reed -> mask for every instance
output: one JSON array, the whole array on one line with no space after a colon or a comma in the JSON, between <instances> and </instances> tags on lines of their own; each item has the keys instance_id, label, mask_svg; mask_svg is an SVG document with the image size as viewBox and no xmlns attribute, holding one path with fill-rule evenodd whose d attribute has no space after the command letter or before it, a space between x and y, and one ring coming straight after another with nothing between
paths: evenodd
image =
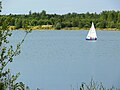
<instances>
[{"instance_id":1,"label":"reed","mask_svg":"<svg viewBox=\"0 0 120 90\"><path fill-rule=\"evenodd\" d=\"M109 88L105 88L105 86L100 82L101 83L96 83L92 78L89 84L88 84L84 82L82 82L79 90L120 90L120 87L119 89L114 87L115 86L113 86Z\"/></svg>"}]
</instances>

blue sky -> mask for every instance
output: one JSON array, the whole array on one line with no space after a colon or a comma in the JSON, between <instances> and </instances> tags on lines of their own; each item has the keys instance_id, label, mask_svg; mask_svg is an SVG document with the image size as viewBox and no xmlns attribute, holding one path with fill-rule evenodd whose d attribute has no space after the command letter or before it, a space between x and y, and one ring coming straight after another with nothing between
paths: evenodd
<instances>
[{"instance_id":1,"label":"blue sky","mask_svg":"<svg viewBox=\"0 0 120 90\"><path fill-rule=\"evenodd\" d=\"M25 14L23 13L27 14L30 10L33 12L41 12L42 10L46 10L47 13L54 13L61 14L65 14L70 12L70 13L74 12L78 13L95 12L99 13L100 12L104 10L120 10L120 0L1 0L3 1L2 5L3 4L2 14L11 14L9 13L16 14Z\"/></svg>"}]
</instances>

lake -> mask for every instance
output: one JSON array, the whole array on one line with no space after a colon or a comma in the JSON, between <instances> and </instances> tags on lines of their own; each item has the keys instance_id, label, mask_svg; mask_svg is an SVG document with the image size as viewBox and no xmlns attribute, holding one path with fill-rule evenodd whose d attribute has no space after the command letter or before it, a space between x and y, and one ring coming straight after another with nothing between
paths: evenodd
<instances>
[{"instance_id":1,"label":"lake","mask_svg":"<svg viewBox=\"0 0 120 90\"><path fill-rule=\"evenodd\" d=\"M29 86L31 90L35 90L39 88L43 90L71 90L71 85L74 90L78 90L78 88L81 84L82 82L86 82L88 85L90 81L93 78L95 82L99 83L102 82L105 87L109 87L114 86L118 88L119 88L120 84L120 32L118 31L97 31L98 39L97 41L86 41L85 39L88 32L87 30L42 30L40 31L32 31L27 37L22 47L22 52L19 56L15 57L14 62L10 64L9 68L10 67L13 73L15 73L20 72L21 74L19 78L18 77L18 81L22 81L27 85ZM12 45L13 43L15 44L21 40L25 33L22 31L15 31L13 32L13 36L14 37L10 38Z\"/></svg>"}]
</instances>

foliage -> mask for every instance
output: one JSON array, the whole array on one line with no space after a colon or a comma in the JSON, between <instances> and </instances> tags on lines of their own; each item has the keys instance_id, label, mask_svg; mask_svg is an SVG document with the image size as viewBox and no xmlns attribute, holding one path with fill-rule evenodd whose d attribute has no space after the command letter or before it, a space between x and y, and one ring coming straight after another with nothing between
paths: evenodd
<instances>
[{"instance_id":1,"label":"foliage","mask_svg":"<svg viewBox=\"0 0 120 90\"><path fill-rule=\"evenodd\" d=\"M0 30L0 88L1 88L0 90L4 90L8 89L11 90L15 90L19 88L22 88L22 89L19 90L24 90L23 88L25 88L24 84L22 82L18 83L15 82L18 77L19 77L20 73L15 74L17 75L12 75L10 71L11 70L6 68L8 64L11 64L9 63L13 62L13 58L21 53L21 49L20 51L21 46L23 43L26 37L29 32L30 31L27 31L24 37L21 42L20 42L16 45L16 49L14 49L15 47L11 45L9 46L8 47L9 42L8 38L12 36L12 31L11 31L4 29L5 30Z\"/></svg>"},{"instance_id":2,"label":"foliage","mask_svg":"<svg viewBox=\"0 0 120 90\"><path fill-rule=\"evenodd\" d=\"M16 29L22 28L22 20L20 19L16 19L15 21L15 25Z\"/></svg>"},{"instance_id":3,"label":"foliage","mask_svg":"<svg viewBox=\"0 0 120 90\"><path fill-rule=\"evenodd\" d=\"M115 10L107 11L102 11L101 13L97 14L96 12L94 13L88 13L90 12L78 14L79 13L70 13L62 15L54 14L47 14L45 10L41 10L43 11L36 13L38 12L31 13L33 12L29 11L29 14L25 15L27 14L12 15L14 14L6 15L1 15L0 20L0 26L4 25L2 24L6 22L7 22L7 25L10 26L15 26L17 30L18 29L21 28L25 28L25 29L29 27L27 26L32 26L47 25L51 25L55 26L56 29L58 27L56 26L61 26L61 25L63 26L58 28L62 29L61 28L69 27L67 28L71 27L88 28L91 26L91 21L93 21L95 23L96 27L101 28L115 28L119 29L120 17L120 11L113 11Z\"/></svg>"},{"instance_id":4,"label":"foliage","mask_svg":"<svg viewBox=\"0 0 120 90\"><path fill-rule=\"evenodd\" d=\"M7 68L8 64L11 64L9 63L13 62L14 57L20 54L21 52L21 46L23 43L27 35L30 31L26 31L25 35L21 41L22 42L20 42L16 45L14 45L17 47L14 47L14 46L9 44L9 42L8 38L12 36L12 31L8 30L8 26L12 25L16 25L16 28L21 28L22 26L22 20L20 19L11 18L11 14L9 17L5 17L0 15L0 19L1 23L0 21L1 26L0 33L0 90L25 90L25 86L22 82L16 83L17 78L19 77L20 73L15 74L17 75L12 75L9 68ZM0 11L1 13L2 5L2 1L0 1ZM24 28L27 29L27 22L25 22ZM26 90L30 89L27 86Z\"/></svg>"},{"instance_id":5,"label":"foliage","mask_svg":"<svg viewBox=\"0 0 120 90\"><path fill-rule=\"evenodd\" d=\"M62 28L62 24L58 22L55 26L55 29L59 29L58 30Z\"/></svg>"},{"instance_id":6,"label":"foliage","mask_svg":"<svg viewBox=\"0 0 120 90\"><path fill-rule=\"evenodd\" d=\"M113 86L112 87L107 89L107 87L106 89L102 83L97 84L97 83L92 80L94 79L91 79L90 84L86 84L85 82L82 83L80 87L80 90L120 90L120 89L118 89Z\"/></svg>"}]
</instances>

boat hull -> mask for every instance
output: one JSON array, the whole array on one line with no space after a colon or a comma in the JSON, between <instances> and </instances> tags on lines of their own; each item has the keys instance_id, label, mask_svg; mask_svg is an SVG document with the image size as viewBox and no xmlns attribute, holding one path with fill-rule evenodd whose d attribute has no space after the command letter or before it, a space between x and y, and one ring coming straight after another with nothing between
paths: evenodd
<instances>
[{"instance_id":1,"label":"boat hull","mask_svg":"<svg viewBox=\"0 0 120 90\"><path fill-rule=\"evenodd\" d=\"M86 38L86 40L97 40L97 38Z\"/></svg>"}]
</instances>

